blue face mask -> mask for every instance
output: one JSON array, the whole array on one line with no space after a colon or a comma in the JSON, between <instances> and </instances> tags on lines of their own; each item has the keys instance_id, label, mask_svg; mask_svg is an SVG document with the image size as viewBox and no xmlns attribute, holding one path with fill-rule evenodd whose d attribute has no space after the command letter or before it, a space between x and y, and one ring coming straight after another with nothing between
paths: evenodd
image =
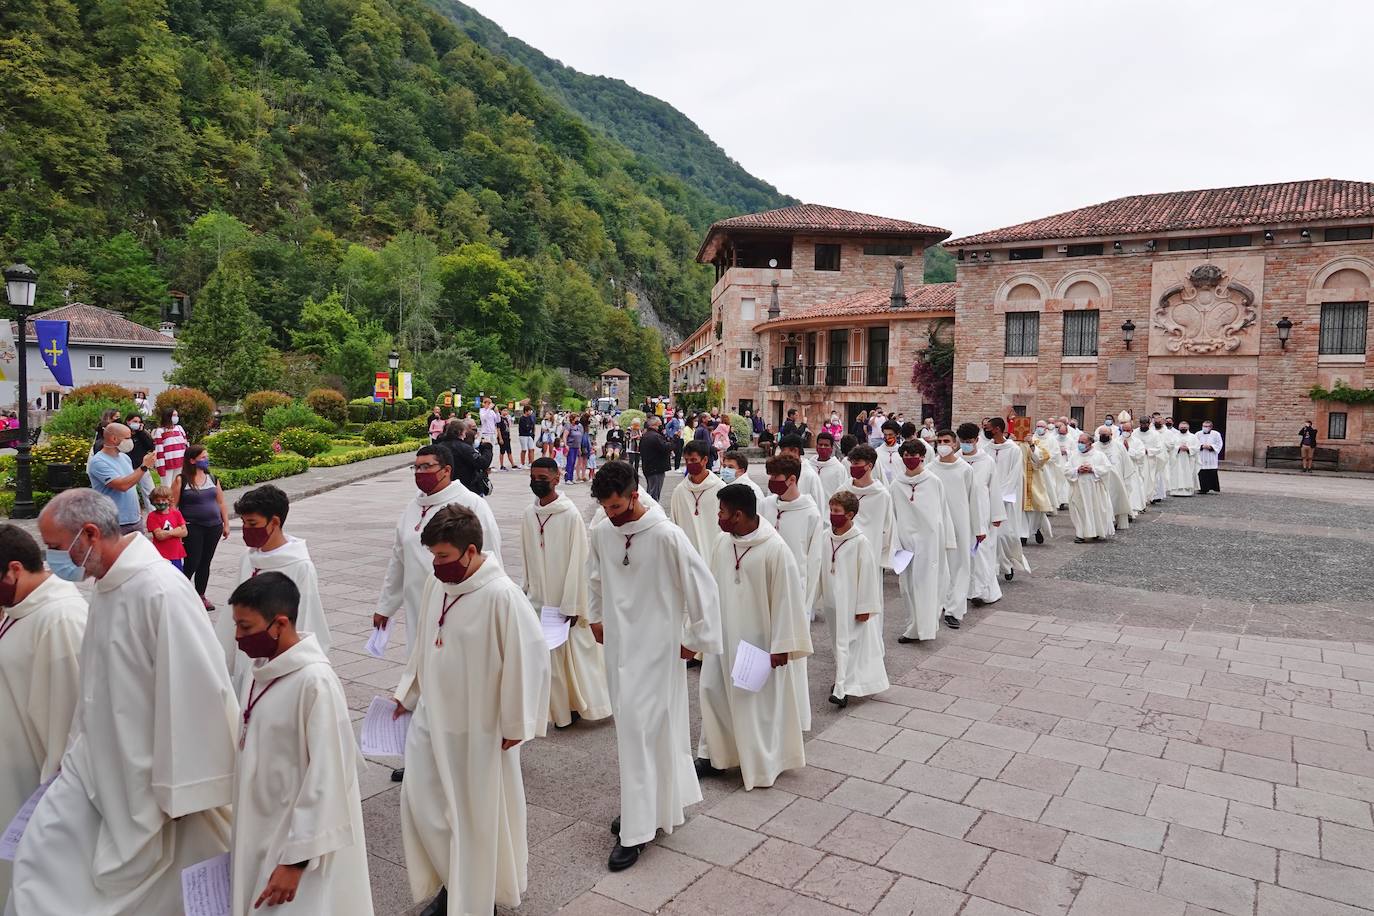
<instances>
[{"instance_id":1,"label":"blue face mask","mask_svg":"<svg viewBox=\"0 0 1374 916\"><path fill-rule=\"evenodd\" d=\"M1087 453L1089 450L1089 445L1085 443L1080 442L1077 446L1080 453Z\"/></svg>"},{"instance_id":2,"label":"blue face mask","mask_svg":"<svg viewBox=\"0 0 1374 916\"><path fill-rule=\"evenodd\" d=\"M733 482L736 478L736 470L732 468L722 468L719 475L722 480L727 483Z\"/></svg>"},{"instance_id":3,"label":"blue face mask","mask_svg":"<svg viewBox=\"0 0 1374 916\"><path fill-rule=\"evenodd\" d=\"M960 443L960 449L963 454L972 454L976 448L974 443Z\"/></svg>"},{"instance_id":4,"label":"blue face mask","mask_svg":"<svg viewBox=\"0 0 1374 916\"><path fill-rule=\"evenodd\" d=\"M70 548L64 549L47 548L46 555L47 563L51 571L59 578L72 582L80 582L87 576L83 567L94 547L92 543L81 563L77 564L71 557L69 552Z\"/></svg>"}]
</instances>

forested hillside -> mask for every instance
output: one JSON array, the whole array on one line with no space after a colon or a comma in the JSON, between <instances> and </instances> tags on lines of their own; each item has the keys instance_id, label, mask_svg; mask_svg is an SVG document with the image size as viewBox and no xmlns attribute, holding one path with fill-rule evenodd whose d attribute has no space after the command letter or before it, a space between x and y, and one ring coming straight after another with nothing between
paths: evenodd
<instances>
[{"instance_id":1,"label":"forested hillside","mask_svg":"<svg viewBox=\"0 0 1374 916\"><path fill-rule=\"evenodd\" d=\"M465 32L483 46L529 69L541 84L576 113L648 161L681 178L734 213L753 212L797 203L766 182L748 173L691 120L668 103L639 91L621 80L578 72L503 31L499 25L457 0L431 0L435 5L461 25Z\"/></svg>"},{"instance_id":2,"label":"forested hillside","mask_svg":"<svg viewBox=\"0 0 1374 916\"><path fill-rule=\"evenodd\" d=\"M8 0L0 9L0 257L25 260L41 272L41 305L85 300L155 323L171 289L191 295L193 324L228 302L249 303L247 337L307 353L315 371L343 377L355 389L394 341L432 387L460 384L474 371L509 379L526 367L561 366L594 373L613 361L634 375L637 391L664 390L666 354L658 335L612 304L624 278L635 277L663 316L680 329L695 327L707 313L711 271L692 262L701 231L723 208L704 193L591 129L519 67L484 49L423 0ZM313 371L296 356L266 359L265 374Z\"/></svg>"}]
</instances>

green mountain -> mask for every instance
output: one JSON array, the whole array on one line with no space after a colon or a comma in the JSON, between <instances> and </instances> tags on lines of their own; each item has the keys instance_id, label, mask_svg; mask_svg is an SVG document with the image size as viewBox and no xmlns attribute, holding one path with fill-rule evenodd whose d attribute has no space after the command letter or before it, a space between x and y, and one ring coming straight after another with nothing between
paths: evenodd
<instances>
[{"instance_id":1,"label":"green mountain","mask_svg":"<svg viewBox=\"0 0 1374 916\"><path fill-rule=\"evenodd\" d=\"M662 170L676 175L734 213L759 211L798 203L766 182L748 173L689 118L662 100L646 94L618 79L585 74L569 67L503 31L499 25L458 0L431 0L434 6L455 20L468 36L490 50L528 69L545 89L587 121Z\"/></svg>"}]
</instances>

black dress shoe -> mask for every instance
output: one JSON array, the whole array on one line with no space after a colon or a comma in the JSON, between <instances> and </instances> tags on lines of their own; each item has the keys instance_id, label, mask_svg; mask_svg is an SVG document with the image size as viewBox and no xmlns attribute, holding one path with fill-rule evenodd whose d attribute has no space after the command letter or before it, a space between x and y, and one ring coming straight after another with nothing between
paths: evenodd
<instances>
[{"instance_id":1,"label":"black dress shoe","mask_svg":"<svg viewBox=\"0 0 1374 916\"><path fill-rule=\"evenodd\" d=\"M1004 574L1004 579L1009 582L1014 579L1014 569Z\"/></svg>"},{"instance_id":2,"label":"black dress shoe","mask_svg":"<svg viewBox=\"0 0 1374 916\"><path fill-rule=\"evenodd\" d=\"M404 767L392 769L391 776L391 781L399 783L403 781L405 769Z\"/></svg>"},{"instance_id":3,"label":"black dress shoe","mask_svg":"<svg viewBox=\"0 0 1374 916\"><path fill-rule=\"evenodd\" d=\"M717 768L712 765L709 759L705 758L696 758L694 763L696 775L700 778L710 776L716 776L727 772L723 769Z\"/></svg>"},{"instance_id":4,"label":"black dress shoe","mask_svg":"<svg viewBox=\"0 0 1374 916\"><path fill-rule=\"evenodd\" d=\"M842 709L847 707L848 703L848 697L841 698L836 696L832 693L828 698L828 701L832 704Z\"/></svg>"},{"instance_id":5,"label":"black dress shoe","mask_svg":"<svg viewBox=\"0 0 1374 916\"><path fill-rule=\"evenodd\" d=\"M1062 503L1057 507L1060 511L1068 509L1068 503Z\"/></svg>"},{"instance_id":6,"label":"black dress shoe","mask_svg":"<svg viewBox=\"0 0 1374 916\"><path fill-rule=\"evenodd\" d=\"M1072 540L1077 544L1085 543L1085 539L1080 537L1076 537Z\"/></svg>"},{"instance_id":7,"label":"black dress shoe","mask_svg":"<svg viewBox=\"0 0 1374 916\"><path fill-rule=\"evenodd\" d=\"M629 868L635 864L643 848L642 844L626 847L617 842L610 855L608 862L609 871L616 872L621 871Z\"/></svg>"},{"instance_id":8,"label":"black dress shoe","mask_svg":"<svg viewBox=\"0 0 1374 916\"><path fill-rule=\"evenodd\" d=\"M571 718L568 724L560 726L555 724L555 729L560 730L570 728L582 719L581 718L580 714L575 711L571 711Z\"/></svg>"},{"instance_id":9,"label":"black dress shoe","mask_svg":"<svg viewBox=\"0 0 1374 916\"><path fill-rule=\"evenodd\" d=\"M984 599L977 597L969 599L974 607L983 607L986 603Z\"/></svg>"},{"instance_id":10,"label":"black dress shoe","mask_svg":"<svg viewBox=\"0 0 1374 916\"><path fill-rule=\"evenodd\" d=\"M1035 533L1035 540L1037 544L1043 544L1045 539L1041 530L1037 529Z\"/></svg>"},{"instance_id":11,"label":"black dress shoe","mask_svg":"<svg viewBox=\"0 0 1374 916\"><path fill-rule=\"evenodd\" d=\"M421 910L419 916L446 916L447 910L447 892L446 888L441 888L438 893L423 910Z\"/></svg>"},{"instance_id":12,"label":"black dress shoe","mask_svg":"<svg viewBox=\"0 0 1374 916\"><path fill-rule=\"evenodd\" d=\"M611 821L611 833L618 837L620 832L621 818L618 816Z\"/></svg>"},{"instance_id":13,"label":"black dress shoe","mask_svg":"<svg viewBox=\"0 0 1374 916\"><path fill-rule=\"evenodd\" d=\"M699 668L703 665L701 659L694 658L687 660L686 665L687 669L695 668Z\"/></svg>"},{"instance_id":14,"label":"black dress shoe","mask_svg":"<svg viewBox=\"0 0 1374 916\"><path fill-rule=\"evenodd\" d=\"M902 645L913 643L918 641L912 638L907 637L903 635L898 637L897 642Z\"/></svg>"},{"instance_id":15,"label":"black dress shoe","mask_svg":"<svg viewBox=\"0 0 1374 916\"><path fill-rule=\"evenodd\" d=\"M953 616L948 614L943 617L944 624L951 629L959 629L961 626L961 621Z\"/></svg>"}]
</instances>

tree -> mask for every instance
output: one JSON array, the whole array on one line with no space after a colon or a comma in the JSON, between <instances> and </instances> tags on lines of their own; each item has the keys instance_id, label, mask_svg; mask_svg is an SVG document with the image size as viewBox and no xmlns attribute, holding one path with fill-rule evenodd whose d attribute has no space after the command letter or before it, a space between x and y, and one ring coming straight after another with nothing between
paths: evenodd
<instances>
[{"instance_id":1,"label":"tree","mask_svg":"<svg viewBox=\"0 0 1374 916\"><path fill-rule=\"evenodd\" d=\"M439 285L439 301L446 321L451 327L480 328L483 332L495 334L507 350L518 349L522 321L517 309L530 295L532 288L530 281L518 266L503 259L498 251L484 244L470 243L462 246L454 253L438 259L435 266Z\"/></svg>"},{"instance_id":2,"label":"tree","mask_svg":"<svg viewBox=\"0 0 1374 916\"><path fill-rule=\"evenodd\" d=\"M101 247L93 260L90 284L95 294L95 304L123 313L144 324L155 327L161 318L161 310L169 295L166 281L154 265L148 252L131 233L126 231L111 238Z\"/></svg>"},{"instance_id":3,"label":"tree","mask_svg":"<svg viewBox=\"0 0 1374 916\"><path fill-rule=\"evenodd\" d=\"M268 330L249 306L248 293L251 283L247 270L231 258L212 274L195 305L191 318L180 334L173 357L177 367L170 378L173 383L201 388L218 400L234 400L251 391L272 387L277 384L268 362L272 352L267 343Z\"/></svg>"},{"instance_id":4,"label":"tree","mask_svg":"<svg viewBox=\"0 0 1374 916\"><path fill-rule=\"evenodd\" d=\"M237 218L220 210L212 210L200 216L192 223L187 232L187 240L195 256L199 277L204 277L221 266L226 255L248 243L252 237L252 231Z\"/></svg>"},{"instance_id":5,"label":"tree","mask_svg":"<svg viewBox=\"0 0 1374 916\"><path fill-rule=\"evenodd\" d=\"M937 244L925 249L923 283L936 283L951 282L955 280L956 272L956 264L952 255L942 247Z\"/></svg>"}]
</instances>

